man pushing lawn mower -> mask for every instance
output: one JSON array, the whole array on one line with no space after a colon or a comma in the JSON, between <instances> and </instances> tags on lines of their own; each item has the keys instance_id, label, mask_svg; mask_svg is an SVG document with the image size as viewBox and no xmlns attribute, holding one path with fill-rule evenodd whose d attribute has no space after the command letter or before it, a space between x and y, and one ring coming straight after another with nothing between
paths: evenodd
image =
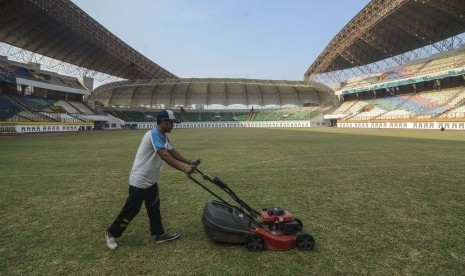
<instances>
[{"instance_id":1,"label":"man pushing lawn mower","mask_svg":"<svg viewBox=\"0 0 465 276\"><path fill-rule=\"evenodd\" d=\"M124 206L119 214L109 228L105 229L105 238L107 247L111 249L116 249L118 245L115 239L120 237L130 223L139 212L144 201L150 221L150 231L156 242L159 243L176 239L180 237L180 233L165 233L162 223L160 208L160 200L157 181L163 165L163 161L172 167L189 175L195 171L195 161L189 160L174 149L169 140L167 134L171 132L175 123L181 123L175 117L173 112L169 110L162 110L157 115L157 127L147 132L144 136L138 149L129 179L129 193Z\"/></svg>"},{"instance_id":2,"label":"man pushing lawn mower","mask_svg":"<svg viewBox=\"0 0 465 276\"><path fill-rule=\"evenodd\" d=\"M105 230L106 246L111 249L117 249L116 238L119 238L132 220L139 212L144 201L150 221L150 230L157 243L173 240L179 237L180 233L166 233L162 225L160 210L160 202L157 181L164 161L174 168L186 173L189 178L218 199L210 201L205 205L202 217L202 222L207 236L214 240L225 243L243 243L251 251L256 252L264 249L277 250L288 250L296 247L302 250L312 250L316 242L310 233L302 232L303 223L289 212L278 207L264 208L260 211L255 210L246 203L226 184L218 178L214 178L200 171L197 167L201 163L200 159L192 161L183 156L173 148L167 136L173 128L173 123L178 123L172 111L162 110L157 116L157 127L147 132L144 136L137 152L129 180L129 195L123 208L111 226ZM194 172L199 173L205 182L209 182L226 193L239 205L237 206L229 203L192 175Z\"/></svg>"}]
</instances>

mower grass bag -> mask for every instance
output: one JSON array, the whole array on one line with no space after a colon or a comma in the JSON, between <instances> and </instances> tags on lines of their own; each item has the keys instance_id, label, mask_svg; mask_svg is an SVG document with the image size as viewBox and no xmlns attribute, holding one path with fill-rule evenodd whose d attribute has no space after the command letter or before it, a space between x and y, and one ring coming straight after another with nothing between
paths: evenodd
<instances>
[{"instance_id":1,"label":"mower grass bag","mask_svg":"<svg viewBox=\"0 0 465 276\"><path fill-rule=\"evenodd\" d=\"M253 222L252 219L236 208L231 207L217 200L207 202L203 210L202 221L206 235L215 241L229 243L239 243L243 244L245 242L245 238L250 232L250 226Z\"/></svg>"}]
</instances>

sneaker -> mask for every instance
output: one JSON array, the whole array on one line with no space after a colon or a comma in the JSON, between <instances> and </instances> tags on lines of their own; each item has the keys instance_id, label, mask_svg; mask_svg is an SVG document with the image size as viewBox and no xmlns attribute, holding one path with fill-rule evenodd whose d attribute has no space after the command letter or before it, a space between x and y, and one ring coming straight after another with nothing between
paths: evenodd
<instances>
[{"instance_id":1,"label":"sneaker","mask_svg":"<svg viewBox=\"0 0 465 276\"><path fill-rule=\"evenodd\" d=\"M156 243L160 243L173 240L178 238L180 237L180 233L167 233L169 234L157 235L156 234L155 239Z\"/></svg>"},{"instance_id":2,"label":"sneaker","mask_svg":"<svg viewBox=\"0 0 465 276\"><path fill-rule=\"evenodd\" d=\"M116 238L112 236L111 235L108 231L106 228L105 233L106 244L109 249L116 249L118 246L116 242Z\"/></svg>"}]
</instances>

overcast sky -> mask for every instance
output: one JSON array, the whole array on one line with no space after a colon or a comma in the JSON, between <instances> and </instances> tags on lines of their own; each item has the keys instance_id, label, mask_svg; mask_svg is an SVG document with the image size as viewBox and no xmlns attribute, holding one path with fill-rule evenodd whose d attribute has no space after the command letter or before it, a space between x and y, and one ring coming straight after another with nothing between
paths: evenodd
<instances>
[{"instance_id":1,"label":"overcast sky","mask_svg":"<svg viewBox=\"0 0 465 276\"><path fill-rule=\"evenodd\" d=\"M367 0L199 0L71 0L78 6L110 31L139 52L159 65L181 78L243 78L285 80L303 80L304 73L332 39L350 20L371 1Z\"/></svg>"}]
</instances>

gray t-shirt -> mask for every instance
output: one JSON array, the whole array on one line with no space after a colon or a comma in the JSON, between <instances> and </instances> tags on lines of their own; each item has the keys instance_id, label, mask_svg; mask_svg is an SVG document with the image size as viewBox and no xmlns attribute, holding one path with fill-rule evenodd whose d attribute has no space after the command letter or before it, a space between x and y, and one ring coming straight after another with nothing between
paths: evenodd
<instances>
[{"instance_id":1,"label":"gray t-shirt","mask_svg":"<svg viewBox=\"0 0 465 276\"><path fill-rule=\"evenodd\" d=\"M161 134L156 127L153 129L148 131L144 136L138 149L129 179L129 185L140 188L145 189L149 188L154 185L157 181L163 165L163 161L157 152L157 151L162 149L171 150L172 146L166 134Z\"/></svg>"}]
</instances>

